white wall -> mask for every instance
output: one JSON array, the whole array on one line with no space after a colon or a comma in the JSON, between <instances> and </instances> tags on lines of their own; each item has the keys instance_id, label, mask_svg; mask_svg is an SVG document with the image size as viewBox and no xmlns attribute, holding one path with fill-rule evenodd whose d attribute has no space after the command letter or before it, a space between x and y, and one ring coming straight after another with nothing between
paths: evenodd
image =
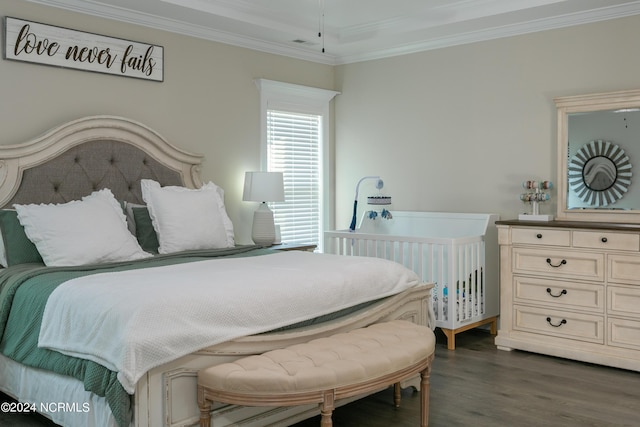
<instances>
[{"instance_id":1,"label":"white wall","mask_svg":"<svg viewBox=\"0 0 640 427\"><path fill-rule=\"evenodd\" d=\"M0 60L0 144L17 144L65 121L92 114L113 114L133 118L151 127L182 148L206 155L202 176L225 187L227 205L241 243L248 243L254 205L240 200L243 171L259 167L259 93L253 82L256 77L341 91L335 99L335 173L336 228L348 227L356 182L362 175L381 174L385 181L385 191L393 197L392 209L499 213L502 218L512 218L527 208L518 199L521 181L528 179L556 179L555 112L553 97L640 87L640 16L366 62L334 67L272 55L127 24L71 13L18 0L2 0L0 15L24 19L164 46L166 79L163 83ZM371 181L362 185L361 196L376 192ZM555 212L555 205L541 207L542 212Z\"/></svg>"},{"instance_id":2,"label":"white wall","mask_svg":"<svg viewBox=\"0 0 640 427\"><path fill-rule=\"evenodd\" d=\"M258 52L142 27L72 13L19 0L1 0L0 16L7 16L146 43L164 46L164 82L159 83L130 78L4 60L0 60L0 144L15 144L30 139L59 124L87 115L108 114L123 116L137 120L154 129L175 145L206 156L201 175L206 180L212 180L226 189L227 208L236 228L236 234L240 243L249 243L252 216L257 204L241 201L244 171L259 169L260 134L259 130L260 98L254 79L263 78L329 89L333 89L334 67Z\"/></svg>"},{"instance_id":3,"label":"white wall","mask_svg":"<svg viewBox=\"0 0 640 427\"><path fill-rule=\"evenodd\" d=\"M336 89L342 93L336 100L336 228L348 228L356 182L364 175L382 175L386 192L393 197L392 209L405 210L476 212L496 212L504 219L511 219L530 209L519 201L522 180L533 179L556 181L556 122L554 97L637 88L640 84L640 16L442 49L387 59L340 66L336 71ZM361 185L361 196L375 194L374 181ZM541 213L555 213L556 191L551 205L541 207Z\"/></svg>"}]
</instances>

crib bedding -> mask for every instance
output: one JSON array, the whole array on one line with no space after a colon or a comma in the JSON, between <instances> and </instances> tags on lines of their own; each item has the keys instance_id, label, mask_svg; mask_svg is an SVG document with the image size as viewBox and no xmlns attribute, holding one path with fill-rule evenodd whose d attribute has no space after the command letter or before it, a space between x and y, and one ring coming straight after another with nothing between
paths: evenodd
<instances>
[{"instance_id":1,"label":"crib bedding","mask_svg":"<svg viewBox=\"0 0 640 427\"><path fill-rule=\"evenodd\" d=\"M342 265L340 276L330 255L295 252L274 254L270 251L241 248L156 257L139 261L82 267L43 267L39 265L20 265L0 272L0 350L7 356L26 365L75 377L84 383L87 390L105 397L119 425L129 425L132 387L145 370L167 361L167 357L175 359L198 349L241 336L259 333L393 294L418 284L418 278L405 268L395 269L394 263L373 265L370 258L359 260L359 267L352 263ZM170 335L175 353L157 356L157 344L164 346L158 336L135 349L141 340L127 341L152 330L143 325L131 332L122 331L122 343L115 340L112 349L101 347L96 358L96 350L89 347L97 340L103 345L111 339L96 337L99 329L86 321L97 309L95 301L104 301L105 310L123 309L117 299L130 300L135 292L126 290L139 284L130 282L132 276L140 276L140 268L147 274L159 270L159 278L171 276L166 269L183 269L186 261L200 264L231 265L231 271L206 274L199 268L200 279L182 279L179 283L165 281L159 286L166 290L174 288L174 294L187 295L186 289L191 280L197 283L190 298L206 289L202 282L210 283L212 299L220 302L222 310L210 310L207 303L199 306L207 308L205 318L207 322L211 313L221 313L223 317L235 316L230 323L252 319L254 324L245 323L234 333L226 329L214 336L202 336L202 326L193 326L193 330L201 329L198 333L189 333L187 341ZM108 297L93 298L93 303L80 302L80 306L91 307L78 318L59 318L61 311L49 305L50 316L42 321L49 299L63 305L75 298L74 293L87 298L87 292L77 292L95 284L97 278L101 289ZM169 315L181 317L173 331L184 328L184 310L174 309L169 291L156 298L156 292L149 290L155 280L145 280L135 304L162 299L168 308L162 317L171 324ZM284 279L291 287L285 291L288 299L293 297L297 311L292 314L290 302L282 311L294 316L272 318L266 323L263 316L281 296L268 303L264 298L279 294L272 290L281 287ZM65 330L81 330L88 340L71 349L56 343L55 325L74 326ZM139 356L140 349L151 350L153 357L138 366L131 367L117 358L122 354L112 350L122 347L125 355ZM230 278L234 280L230 298L241 299L244 310L222 298L220 290ZM55 347L69 354L38 346L38 335L42 331ZM238 284L249 284L246 292L255 297L258 306L248 306ZM388 279L394 275L395 279L387 280L384 289L374 286L376 292L368 292L376 278L384 276ZM111 336L121 320L116 317L102 329ZM315 261L323 274L312 275L309 270ZM250 260L228 259L254 255L268 255ZM353 294L349 289L367 289L364 295ZM258 276L245 266L259 265ZM154 310L152 303L143 306L142 310ZM70 308L65 306L64 312L74 317ZM271 259L281 261L267 268ZM117 281L110 285L107 277L114 277ZM260 296L256 292L261 288L268 291ZM225 307L235 307L231 312L223 312ZM109 359L104 361L102 352L109 354ZM187 297L181 304L191 305ZM331 289L331 283L338 283L337 287ZM257 313L261 315L251 316L246 314Z\"/></svg>"}]
</instances>

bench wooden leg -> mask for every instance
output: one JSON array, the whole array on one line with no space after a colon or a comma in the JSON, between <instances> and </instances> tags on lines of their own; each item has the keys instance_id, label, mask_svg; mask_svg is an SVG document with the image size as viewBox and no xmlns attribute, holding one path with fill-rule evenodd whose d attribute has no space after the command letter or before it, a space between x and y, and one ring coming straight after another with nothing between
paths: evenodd
<instances>
[{"instance_id":1,"label":"bench wooden leg","mask_svg":"<svg viewBox=\"0 0 640 427\"><path fill-rule=\"evenodd\" d=\"M420 373L421 377L421 391L420 389L421 397L421 427L428 427L429 415L429 394L431 365L431 361L428 367Z\"/></svg>"},{"instance_id":2,"label":"bench wooden leg","mask_svg":"<svg viewBox=\"0 0 640 427\"><path fill-rule=\"evenodd\" d=\"M321 427L332 427L332 413L334 409L334 393L333 389L328 391L325 391L323 397L323 401L321 405Z\"/></svg>"},{"instance_id":3,"label":"bench wooden leg","mask_svg":"<svg viewBox=\"0 0 640 427\"><path fill-rule=\"evenodd\" d=\"M399 408L400 407L401 399L401 390L400 383L395 383L394 386L394 404L396 408Z\"/></svg>"},{"instance_id":4,"label":"bench wooden leg","mask_svg":"<svg viewBox=\"0 0 640 427\"><path fill-rule=\"evenodd\" d=\"M198 387L198 404L200 411L200 427L210 427L211 418L211 414L212 402L205 400L204 395L204 387Z\"/></svg>"}]
</instances>

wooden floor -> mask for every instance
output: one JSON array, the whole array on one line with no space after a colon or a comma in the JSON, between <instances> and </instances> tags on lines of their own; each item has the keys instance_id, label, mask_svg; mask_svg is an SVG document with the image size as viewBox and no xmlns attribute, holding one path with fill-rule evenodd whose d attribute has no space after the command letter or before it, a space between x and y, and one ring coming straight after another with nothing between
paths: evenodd
<instances>
[{"instance_id":1,"label":"wooden floor","mask_svg":"<svg viewBox=\"0 0 640 427\"><path fill-rule=\"evenodd\" d=\"M443 334L438 333L438 341L431 379L430 427L448 427L463 426L574 427L640 426L640 373L605 367L518 351L509 352L497 350L493 343L493 336L483 330L472 330L457 336L455 352L447 350ZM405 389L401 408L393 408L391 389L335 410L334 426L389 426L400 427L417 425L419 410L418 394ZM318 418L297 424L297 427L318 426Z\"/></svg>"},{"instance_id":2,"label":"wooden floor","mask_svg":"<svg viewBox=\"0 0 640 427\"><path fill-rule=\"evenodd\" d=\"M444 336L439 333L431 380L430 427L448 427L463 426L574 427L640 426L640 373L593 365L518 351L508 352L496 350L490 333L483 330L472 330L457 336L456 351L447 351ZM335 427L414 427L418 425L419 403L418 394L404 389L402 406L397 409L393 407L391 390L387 390L337 409L333 418ZM0 413L0 427L39 427L52 425L36 415L22 417ZM296 424L296 427L318 427L319 419L315 418Z\"/></svg>"}]
</instances>

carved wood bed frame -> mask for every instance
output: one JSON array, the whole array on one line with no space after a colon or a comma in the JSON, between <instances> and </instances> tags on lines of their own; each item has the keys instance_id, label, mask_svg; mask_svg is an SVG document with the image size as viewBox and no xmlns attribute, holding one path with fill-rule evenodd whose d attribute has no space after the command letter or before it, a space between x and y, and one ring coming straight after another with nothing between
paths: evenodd
<instances>
[{"instance_id":1,"label":"carved wood bed frame","mask_svg":"<svg viewBox=\"0 0 640 427\"><path fill-rule=\"evenodd\" d=\"M9 207L16 203L59 203L80 198L97 189L109 187L118 199L141 203L139 180L145 178L155 179L165 185L183 185L193 188L201 186L200 169L202 156L189 153L172 145L156 132L140 123L125 118L110 116L93 116L72 121L57 127L36 138L21 144L0 146L0 206ZM316 325L280 332L244 337L204 349L149 371L137 384L134 399L134 423L135 427L180 426L197 425L199 420L196 392L197 373L199 369L252 354L256 354L388 320L403 319L424 325L431 325L428 308L431 286L421 286L383 300L348 316ZM222 406L214 410L216 426L232 425L287 425L320 413L316 405L302 407L280 408L253 408L230 406ZM0 378L0 391L10 392L5 379Z\"/></svg>"}]
</instances>

